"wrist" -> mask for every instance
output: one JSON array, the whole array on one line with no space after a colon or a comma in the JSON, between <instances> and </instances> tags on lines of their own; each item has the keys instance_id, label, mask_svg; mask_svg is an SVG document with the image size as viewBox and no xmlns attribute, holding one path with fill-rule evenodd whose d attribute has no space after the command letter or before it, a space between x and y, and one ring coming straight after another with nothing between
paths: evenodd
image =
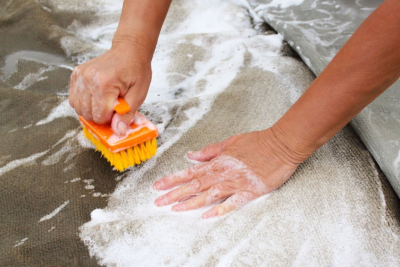
<instances>
[{"instance_id":1,"label":"wrist","mask_svg":"<svg viewBox=\"0 0 400 267\"><path fill-rule=\"evenodd\" d=\"M130 35L125 35L116 33L113 38L112 42L112 46L110 50L119 51L123 51L124 54L131 53L135 54L135 60L144 63L149 63L150 65L154 52L154 47L149 43L152 43L143 38L138 36Z\"/></svg>"},{"instance_id":2,"label":"wrist","mask_svg":"<svg viewBox=\"0 0 400 267\"><path fill-rule=\"evenodd\" d=\"M289 165L293 165L297 166L303 162L307 159L314 153L317 148L307 142L287 134L277 123L270 128L260 132L262 141L265 148L276 156L282 161Z\"/></svg>"}]
</instances>

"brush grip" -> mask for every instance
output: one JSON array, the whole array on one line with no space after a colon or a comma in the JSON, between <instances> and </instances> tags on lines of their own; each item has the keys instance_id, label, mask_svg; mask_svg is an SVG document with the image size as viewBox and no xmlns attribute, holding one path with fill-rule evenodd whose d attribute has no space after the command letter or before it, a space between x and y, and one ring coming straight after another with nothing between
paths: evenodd
<instances>
[{"instance_id":1,"label":"brush grip","mask_svg":"<svg viewBox=\"0 0 400 267\"><path fill-rule=\"evenodd\" d=\"M121 115L125 114L130 111L130 108L128 104L123 98L119 97L118 99L118 103L114 108L114 109L117 113Z\"/></svg>"}]
</instances>

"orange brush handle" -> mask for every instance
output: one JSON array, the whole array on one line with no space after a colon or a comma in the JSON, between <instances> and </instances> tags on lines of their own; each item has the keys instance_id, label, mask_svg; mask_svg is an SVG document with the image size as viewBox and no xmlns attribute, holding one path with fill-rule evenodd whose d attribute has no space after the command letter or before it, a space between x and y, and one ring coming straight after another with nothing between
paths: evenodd
<instances>
[{"instance_id":1,"label":"orange brush handle","mask_svg":"<svg viewBox=\"0 0 400 267\"><path fill-rule=\"evenodd\" d=\"M141 114L138 112L136 112L135 119L128 129L129 135L121 139L117 138L114 133L111 127L111 123L105 124L96 124L95 122L86 120L81 116L79 116L80 121L90 133L113 153L144 143L149 140L155 139L158 135L158 131L157 127ZM118 102L114 109L117 113L123 115L131 110L129 106L125 100L121 98L118 98Z\"/></svg>"},{"instance_id":2,"label":"orange brush handle","mask_svg":"<svg viewBox=\"0 0 400 267\"><path fill-rule=\"evenodd\" d=\"M122 115L130 111L130 108L128 104L123 98L119 97L118 99L118 103L114 108L114 109L118 114Z\"/></svg>"}]
</instances>

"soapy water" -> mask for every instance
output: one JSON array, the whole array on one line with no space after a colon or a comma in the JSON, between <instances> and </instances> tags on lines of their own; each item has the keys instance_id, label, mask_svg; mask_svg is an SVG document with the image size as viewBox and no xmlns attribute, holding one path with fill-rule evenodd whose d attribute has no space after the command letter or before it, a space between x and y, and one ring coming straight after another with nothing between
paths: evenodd
<instances>
[{"instance_id":1,"label":"soapy water","mask_svg":"<svg viewBox=\"0 0 400 267\"><path fill-rule=\"evenodd\" d=\"M220 207L227 211L236 209L248 203L253 200L270 192L268 188L260 178L256 175L242 162L230 156L225 155L221 155L207 162L195 165L174 174L168 175L156 183L156 189L171 187L167 185L187 183L179 189L184 191L191 195L181 197L178 202L190 199L200 194L205 198L206 206L210 206L224 201ZM176 191L158 198L155 203L159 206L163 206L170 202L174 203L177 198ZM189 204L183 203L173 207L173 211L179 211L186 210ZM211 186L206 192L202 193L203 187L208 187L211 181L220 183ZM238 189L231 196L225 193L232 191L232 187ZM208 219L213 212L208 212L201 217Z\"/></svg>"},{"instance_id":2,"label":"soapy water","mask_svg":"<svg viewBox=\"0 0 400 267\"><path fill-rule=\"evenodd\" d=\"M69 200L66 201L61 205L54 210L50 213L49 214L42 217L39 221L40 222L48 220L52 218L57 215L57 214L69 204Z\"/></svg>"},{"instance_id":3,"label":"soapy water","mask_svg":"<svg viewBox=\"0 0 400 267\"><path fill-rule=\"evenodd\" d=\"M280 69L270 64L270 58L279 57L283 40L280 35L257 36L257 31L252 27L251 20L245 8L228 2L202 1L180 1L178 5L170 7L187 13L185 20L172 27L173 19L167 18L152 61L153 77L144 106L159 105L161 121L157 126L164 140L158 150L158 157L173 144L209 110L215 96L226 88L244 65L246 53L250 53L252 60L249 64L276 72ZM142 196L141 200L126 196L135 186L135 181L155 165L153 158L138 170L132 171L118 187L111 198L110 203L122 202L120 206L92 211L92 221L81 228L81 237L88 246L91 254L96 256L102 263L116 263L122 266L130 266L134 263L145 265L167 260L177 251L177 246L171 246L166 236L169 232L171 240L177 240L189 253L199 234L208 232L218 220L212 220L205 222L200 220L202 209L177 214L171 212L169 207L156 208L153 201L162 192L156 192L148 187L141 192L134 192ZM73 59L79 63L103 52L111 46L111 37L117 26L114 20L100 20L92 25L81 27L75 21L68 30L74 31L77 37L94 45L95 50L80 54L75 53L74 42L68 40L73 37L66 37L62 42L66 54L73 55ZM165 123L171 120L169 112L164 112L171 105L182 104L193 98L199 99L199 104L187 110L188 119L181 124L178 129L165 129ZM138 237L129 236L126 226L135 221L144 232ZM240 206L255 196L241 195L228 200L231 205ZM103 246L93 239L92 234L98 231L103 232L99 227L104 229L107 246ZM59 108L38 124L48 123L63 111L63 115L70 116L71 113ZM149 247L162 245L163 251L156 259ZM108 235L110 228L127 234L113 238L114 234ZM136 250L136 252L128 257L121 257L118 252ZM180 227L184 236L176 236L177 223L182 225L182 219L186 223ZM175 257L171 265L188 260L182 255L181 259ZM191 229L197 229L195 234L190 236ZM98 10L100 15L108 12L104 10ZM182 62L187 62L186 66L178 66ZM162 235L162 241L154 237ZM146 232L152 235L146 237ZM108 18L115 18L107 14ZM259 187L255 181L254 186ZM249 179L254 177L249 174Z\"/></svg>"},{"instance_id":4,"label":"soapy water","mask_svg":"<svg viewBox=\"0 0 400 267\"><path fill-rule=\"evenodd\" d=\"M302 0L291 0L287 1L281 0L272 0L266 1L250 0L251 5L254 7L254 11L258 16L263 18L277 30L286 34L285 39L288 40L292 47L315 74L319 74L322 70L332 59L350 36L358 27L361 21L360 18L366 18L377 6L381 1L356 1L356 5L348 5L341 2L332 1ZM319 58L317 61L321 61L323 66L314 66L314 62L304 54L301 48L307 51L308 56ZM303 9L306 16L298 16L291 8L298 8L299 5L304 5ZM290 40L297 40L296 42L301 44L302 47L293 45ZM299 38L306 40L309 42L299 41ZM295 33L290 37L289 32ZM352 20L357 17L358 22ZM311 55L309 51L312 51Z\"/></svg>"},{"instance_id":5,"label":"soapy water","mask_svg":"<svg viewBox=\"0 0 400 267\"><path fill-rule=\"evenodd\" d=\"M361 241L364 237L358 228L353 228L350 219L354 214L367 212L345 207L335 203L330 203L332 210L340 214L340 223L323 220L320 226L309 229L302 224L302 209L294 210L290 208L278 213L267 213L270 194L256 199L228 216L206 220L201 220L201 214L211 207L180 213L172 212L170 206L156 207L153 201L164 192L156 192L151 187L156 178L148 174L156 166L157 160L152 158L140 167L128 171L111 196L106 209L96 209L91 214L91 220L80 228L80 237L88 248L91 255L96 257L100 264L115 266L204 266L255 265L271 263L290 254L285 246L292 230L292 235L301 233L309 238L304 242L300 239L290 240L292 252L299 255L295 263L301 266L308 262L311 254L321 241L320 234L335 233L328 237L330 247L334 247L335 263L343 261L350 263L377 263L373 257L360 262L354 255L361 255L365 250ZM192 0L173 2L170 13L176 12L180 16L167 18L153 60L153 78L148 95L142 109L151 113L148 117L156 123L160 133L160 144L157 157L161 156L208 112L216 96L224 90L244 67L254 67L279 75L281 67L273 60L279 58L283 39L279 34L259 35L251 22L258 19L250 17L244 1L233 1L239 5L229 2ZM40 1L48 10L79 11L86 10L97 14L99 19L83 27L77 20L66 29L71 33L60 41L65 52L75 63L82 63L106 51L111 45L112 36L117 26L122 1L100 0L82 1ZM68 116L78 118L66 99L37 125L48 123L57 118ZM183 111L186 116L178 126L169 124L173 121L172 108L182 106L195 99L198 103ZM255 196L245 194L228 200L228 204L240 206ZM76 134L71 138L76 138L82 147L93 148L81 134ZM295 0L286 2L274 0L276 7L292 4L296 5L301 2ZM264 189L251 173L247 173L262 194ZM217 187L210 195L209 202L215 201L219 194ZM350 178L348 169L340 170L337 175ZM294 88L292 102L298 97L299 93L295 83ZM87 180L85 189L93 191L91 181ZM47 158L46 164L52 164L57 159ZM284 218L278 223L271 215ZM7 171L20 163L6 166ZM345 185L335 185L345 192ZM240 162L233 161L233 165L241 166Z\"/></svg>"},{"instance_id":6,"label":"soapy water","mask_svg":"<svg viewBox=\"0 0 400 267\"><path fill-rule=\"evenodd\" d=\"M19 59L24 59L49 65L48 69L51 70L51 66L56 66L69 69L73 69L71 63L67 62L63 57L54 55L48 53L36 51L30 51L22 50L24 51L19 51L11 54L6 57L4 65L1 69L2 76L0 78L5 79L9 77L17 71L17 67ZM42 70L43 72L47 70ZM23 86L22 83L21 87ZM23 88L16 88L21 89Z\"/></svg>"}]
</instances>

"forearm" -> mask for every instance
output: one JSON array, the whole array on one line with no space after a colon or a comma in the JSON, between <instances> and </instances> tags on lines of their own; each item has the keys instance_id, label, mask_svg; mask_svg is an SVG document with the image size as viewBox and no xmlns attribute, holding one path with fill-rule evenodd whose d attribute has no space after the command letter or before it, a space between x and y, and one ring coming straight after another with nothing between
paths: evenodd
<instances>
[{"instance_id":1,"label":"forearm","mask_svg":"<svg viewBox=\"0 0 400 267\"><path fill-rule=\"evenodd\" d=\"M123 44L131 45L141 50L141 53L147 60L152 58L162 26L169 8L171 0L125 0L124 3L118 28L113 39L113 47Z\"/></svg>"},{"instance_id":2,"label":"forearm","mask_svg":"<svg viewBox=\"0 0 400 267\"><path fill-rule=\"evenodd\" d=\"M302 96L272 128L276 141L294 155L288 160L300 162L308 157L317 149L330 139L366 106L398 79L400 75L400 2L395 0L387 0L364 22L315 81L310 86Z\"/></svg>"}]
</instances>

